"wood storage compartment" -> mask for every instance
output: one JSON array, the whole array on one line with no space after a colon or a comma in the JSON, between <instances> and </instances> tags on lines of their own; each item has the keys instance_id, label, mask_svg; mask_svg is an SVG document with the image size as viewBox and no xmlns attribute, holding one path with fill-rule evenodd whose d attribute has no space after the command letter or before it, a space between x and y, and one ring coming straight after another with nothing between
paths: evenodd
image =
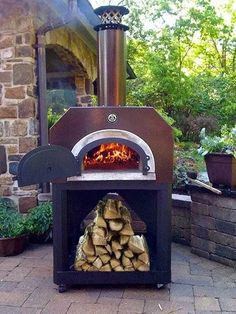
<instances>
[{"instance_id":1,"label":"wood storage compartment","mask_svg":"<svg viewBox=\"0 0 236 314\"><path fill-rule=\"evenodd\" d=\"M125 203L118 194L108 194L101 202L100 200L95 208L96 217L95 217L93 222L87 226L84 233L80 238L77 247L74 265L74 269L78 271L150 271L150 264L148 248L144 235L134 235L130 211Z\"/></svg>"},{"instance_id":2,"label":"wood storage compartment","mask_svg":"<svg viewBox=\"0 0 236 314\"><path fill-rule=\"evenodd\" d=\"M165 284L171 282L170 257L170 198L171 186L167 184L158 184L154 182L144 182L140 181L112 182L100 182L98 190L98 182L84 182L68 181L64 183L53 183L54 222L54 282L59 285L59 291L62 292L66 290L67 285L116 284ZM109 193L116 193L121 196L130 207L145 223L147 228L146 241L138 234L132 235L133 231L130 227L128 211L124 210L122 218L117 218L121 215L112 204L112 200L108 198L105 205L97 202ZM81 231L80 226L84 219L97 204L98 204L96 219L86 230ZM88 258L83 261L84 257L81 251L83 245ZM114 237L110 236L113 230ZM123 206L124 202L119 204Z\"/></svg>"}]
</instances>

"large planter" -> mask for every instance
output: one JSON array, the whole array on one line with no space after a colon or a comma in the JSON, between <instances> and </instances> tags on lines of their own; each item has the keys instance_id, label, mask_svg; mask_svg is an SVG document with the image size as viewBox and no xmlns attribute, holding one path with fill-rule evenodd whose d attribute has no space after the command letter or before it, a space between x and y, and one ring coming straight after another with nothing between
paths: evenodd
<instances>
[{"instance_id":1,"label":"large planter","mask_svg":"<svg viewBox=\"0 0 236 314\"><path fill-rule=\"evenodd\" d=\"M0 256L10 256L17 255L23 252L27 243L27 235L21 235L21 236L10 238L0 238Z\"/></svg>"},{"instance_id":2,"label":"large planter","mask_svg":"<svg viewBox=\"0 0 236 314\"><path fill-rule=\"evenodd\" d=\"M220 153L210 153L205 156L205 160L209 179L213 186L223 186L233 188L231 187L236 187L236 160L233 155Z\"/></svg>"}]
</instances>

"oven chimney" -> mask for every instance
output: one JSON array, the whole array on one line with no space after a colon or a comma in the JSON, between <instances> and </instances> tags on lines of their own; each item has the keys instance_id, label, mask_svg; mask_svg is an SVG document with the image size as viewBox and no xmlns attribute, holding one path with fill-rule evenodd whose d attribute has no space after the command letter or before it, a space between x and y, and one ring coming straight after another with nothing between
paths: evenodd
<instances>
[{"instance_id":1,"label":"oven chimney","mask_svg":"<svg viewBox=\"0 0 236 314\"><path fill-rule=\"evenodd\" d=\"M125 104L126 100L126 55L125 32L129 28L125 25L121 24L123 15L130 13L128 9L122 6L103 6L96 9L95 13L101 18L102 24L96 26L95 29L97 32L98 46L97 50L98 70L98 106L120 106Z\"/></svg>"}]
</instances>

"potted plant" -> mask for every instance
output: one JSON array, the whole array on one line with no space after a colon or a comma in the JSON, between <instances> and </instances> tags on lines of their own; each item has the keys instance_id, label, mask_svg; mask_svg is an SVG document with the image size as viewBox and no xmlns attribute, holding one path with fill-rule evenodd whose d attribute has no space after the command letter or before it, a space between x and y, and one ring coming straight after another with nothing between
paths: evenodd
<instances>
[{"instance_id":1,"label":"potted plant","mask_svg":"<svg viewBox=\"0 0 236 314\"><path fill-rule=\"evenodd\" d=\"M7 256L16 255L22 253L26 245L27 241L25 218L23 215L16 211L15 207L9 201L4 199L0 199L0 256Z\"/></svg>"},{"instance_id":2,"label":"potted plant","mask_svg":"<svg viewBox=\"0 0 236 314\"><path fill-rule=\"evenodd\" d=\"M222 185L231 188L236 186L236 124L235 127L231 129L229 129L225 126L222 127L221 132L221 136L206 136L205 129L202 129L200 135L200 142L201 146L198 150L199 153L204 156L206 164L208 175L210 181L214 186L218 186Z\"/></svg>"},{"instance_id":3,"label":"potted plant","mask_svg":"<svg viewBox=\"0 0 236 314\"><path fill-rule=\"evenodd\" d=\"M30 210L28 214L26 219L26 223L27 229L29 233L29 238L30 242L37 243L43 243L47 242L52 239L52 207L51 203L47 202L43 203L42 203L35 207Z\"/></svg>"}]
</instances>

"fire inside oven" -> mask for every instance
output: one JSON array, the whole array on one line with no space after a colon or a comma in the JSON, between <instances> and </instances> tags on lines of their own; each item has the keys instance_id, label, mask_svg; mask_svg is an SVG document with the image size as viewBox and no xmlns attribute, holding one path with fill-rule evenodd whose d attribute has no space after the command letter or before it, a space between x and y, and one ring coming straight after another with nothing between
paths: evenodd
<instances>
[{"instance_id":1,"label":"fire inside oven","mask_svg":"<svg viewBox=\"0 0 236 314\"><path fill-rule=\"evenodd\" d=\"M90 150L84 157L83 162L83 166L84 170L130 170L128 169L138 170L140 167L140 156L131 148L124 144L118 143L104 143Z\"/></svg>"}]
</instances>

